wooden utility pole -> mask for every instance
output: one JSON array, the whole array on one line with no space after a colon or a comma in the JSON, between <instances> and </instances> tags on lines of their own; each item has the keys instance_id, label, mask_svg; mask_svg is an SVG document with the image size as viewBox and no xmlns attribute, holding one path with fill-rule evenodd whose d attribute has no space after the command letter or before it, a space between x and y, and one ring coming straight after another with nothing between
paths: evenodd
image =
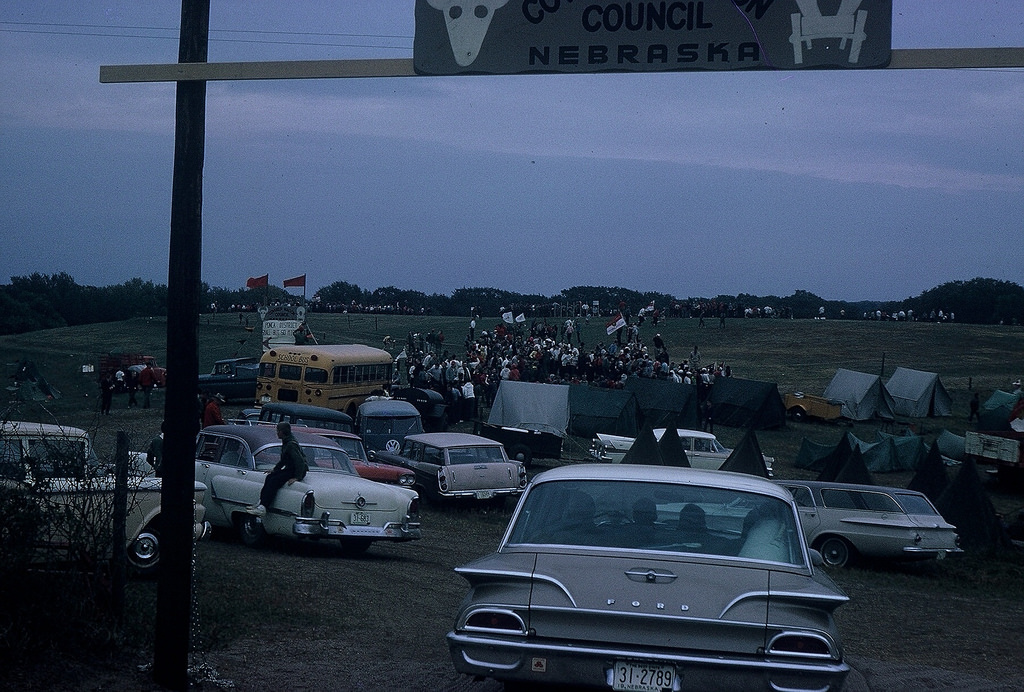
<instances>
[{"instance_id":1,"label":"wooden utility pole","mask_svg":"<svg viewBox=\"0 0 1024 692\"><path fill-rule=\"evenodd\" d=\"M161 524L161 561L158 588L153 674L156 682L168 689L187 690L192 606L192 543L195 441L199 427L197 407L198 369L197 340L201 282L202 200L205 130L206 81L178 81L176 87L176 107L168 281L167 360L168 375L166 392ZM210 0L182 0L178 63L206 62L208 55Z\"/></svg>"}]
</instances>

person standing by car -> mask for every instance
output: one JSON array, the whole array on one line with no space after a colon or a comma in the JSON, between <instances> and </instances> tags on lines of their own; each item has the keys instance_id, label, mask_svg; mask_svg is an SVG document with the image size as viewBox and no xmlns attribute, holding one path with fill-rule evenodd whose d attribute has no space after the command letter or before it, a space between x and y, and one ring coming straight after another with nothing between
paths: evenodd
<instances>
[{"instance_id":1,"label":"person standing by car","mask_svg":"<svg viewBox=\"0 0 1024 692\"><path fill-rule=\"evenodd\" d=\"M224 425L225 421L220 408L220 404L226 401L223 394L217 393L209 399L204 408L202 419L202 427L207 427L213 425Z\"/></svg>"},{"instance_id":2,"label":"person standing by car","mask_svg":"<svg viewBox=\"0 0 1024 692\"><path fill-rule=\"evenodd\" d=\"M151 405L151 392L155 385L155 374L151 363L147 362L142 370L139 374L139 384L143 391L143 408L148 409Z\"/></svg>"},{"instance_id":3,"label":"person standing by car","mask_svg":"<svg viewBox=\"0 0 1024 692\"><path fill-rule=\"evenodd\" d=\"M290 485L304 478L308 470L306 459L296 439L292 433L290 423L282 421L276 425L277 436L282 442L280 459L265 479L258 504L247 507L246 512L262 517L266 512L266 507L271 506L279 489L285 485Z\"/></svg>"},{"instance_id":4,"label":"person standing by car","mask_svg":"<svg viewBox=\"0 0 1024 692\"><path fill-rule=\"evenodd\" d=\"M113 395L115 387L114 380L110 372L106 372L102 377L100 381L101 397L101 415L110 415Z\"/></svg>"}]
</instances>

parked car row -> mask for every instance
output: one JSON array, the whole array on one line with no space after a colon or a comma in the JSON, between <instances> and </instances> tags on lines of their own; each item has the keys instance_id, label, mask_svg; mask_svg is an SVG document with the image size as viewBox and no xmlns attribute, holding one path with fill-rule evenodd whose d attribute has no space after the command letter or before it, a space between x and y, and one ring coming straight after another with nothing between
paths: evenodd
<instances>
[{"instance_id":1,"label":"parked car row","mask_svg":"<svg viewBox=\"0 0 1024 692\"><path fill-rule=\"evenodd\" d=\"M362 440L350 431L296 426L292 431L309 466L305 477L281 488L264 514L252 513L267 474L282 457L282 441L273 425L225 425L205 427L197 438L195 466L197 539L206 523L236 531L246 546L261 546L269 536L303 540L336 540L345 553L360 553L377 541L406 542L422 538L419 499L487 501L515 497L519 500L495 553L455 569L470 585L447 639L454 667L459 672L520 687L578 685L626 690L705 689L839 689L849 670L832 613L849 599L821 568L846 566L857 556L893 559L932 559L958 552L956 533L923 494L898 488L805 481L772 481L752 476L704 469L598 463L562 466L527 480L526 469L493 440L463 433L420 433L406 436L399 450L368 458ZM6 488L40 486L59 495L80 493L84 467L99 464L84 431L27 423L5 423L0 436L0 471ZM142 478L134 483L137 496L128 539L137 568L153 570L159 556L159 478ZM364 476L386 464L403 474L396 484L386 472L379 483Z\"/></svg>"}]
</instances>

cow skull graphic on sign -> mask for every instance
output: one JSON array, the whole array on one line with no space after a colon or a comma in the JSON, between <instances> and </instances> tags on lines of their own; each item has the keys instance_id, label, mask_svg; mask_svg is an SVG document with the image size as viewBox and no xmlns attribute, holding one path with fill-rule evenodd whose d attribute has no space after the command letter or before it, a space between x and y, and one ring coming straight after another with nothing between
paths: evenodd
<instances>
[{"instance_id":1,"label":"cow skull graphic on sign","mask_svg":"<svg viewBox=\"0 0 1024 692\"><path fill-rule=\"evenodd\" d=\"M470 66L476 58L489 27L494 11L504 6L509 0L427 0L430 6L443 12L450 41L456 63L462 67Z\"/></svg>"}]
</instances>

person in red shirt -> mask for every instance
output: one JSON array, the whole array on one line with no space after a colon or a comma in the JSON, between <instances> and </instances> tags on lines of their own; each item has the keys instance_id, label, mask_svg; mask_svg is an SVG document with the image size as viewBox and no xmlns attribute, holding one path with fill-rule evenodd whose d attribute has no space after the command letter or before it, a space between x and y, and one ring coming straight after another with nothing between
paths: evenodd
<instances>
[{"instance_id":1,"label":"person in red shirt","mask_svg":"<svg viewBox=\"0 0 1024 692\"><path fill-rule=\"evenodd\" d=\"M226 401L223 394L218 393L210 398L204 409L202 423L204 428L213 425L224 425L225 421L220 408L220 404Z\"/></svg>"}]
</instances>

